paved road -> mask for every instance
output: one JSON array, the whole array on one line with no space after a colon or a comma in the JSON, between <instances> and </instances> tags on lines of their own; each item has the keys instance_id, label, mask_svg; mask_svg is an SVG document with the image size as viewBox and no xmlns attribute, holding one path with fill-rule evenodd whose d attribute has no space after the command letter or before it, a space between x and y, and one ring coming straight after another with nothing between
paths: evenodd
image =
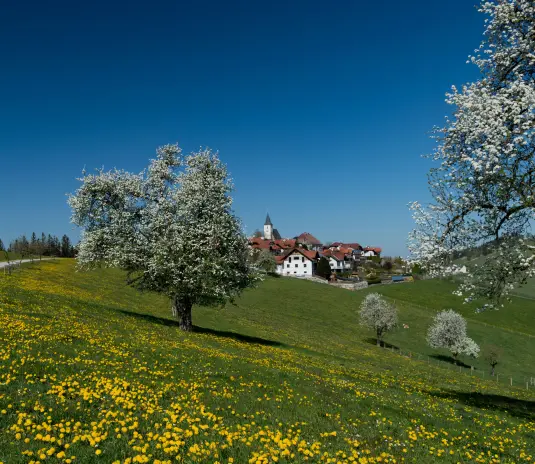
<instances>
[{"instance_id":1,"label":"paved road","mask_svg":"<svg viewBox=\"0 0 535 464\"><path fill-rule=\"evenodd\" d=\"M13 260L12 259L11 264L18 264L19 262L23 263L27 263L33 261L30 259L25 259L21 261L17 260ZM7 261L3 261L1 262L0 263L0 269L2 268L7 267L8 263ZM41 260L45 260L52 259L54 258L44 258ZM34 259L33 262L37 262L40 260L38 259Z\"/></svg>"}]
</instances>

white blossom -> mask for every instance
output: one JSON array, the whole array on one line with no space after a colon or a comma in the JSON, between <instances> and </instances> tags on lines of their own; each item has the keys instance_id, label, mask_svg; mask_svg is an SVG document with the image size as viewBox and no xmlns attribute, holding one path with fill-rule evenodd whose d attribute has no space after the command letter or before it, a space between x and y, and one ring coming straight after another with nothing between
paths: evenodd
<instances>
[{"instance_id":1,"label":"white blossom","mask_svg":"<svg viewBox=\"0 0 535 464\"><path fill-rule=\"evenodd\" d=\"M82 185L68 200L73 212L72 222L83 228L78 257L79 267L86 268L102 265L128 270L129 282L139 289L164 293L172 299L174 315L180 316L181 328L191 330L191 308L193 304L211 305L223 303L257 280L248 263L248 246L239 221L232 212L231 183L225 167L211 150L204 149L185 157L178 145L167 145L158 149L156 159L152 160L147 170L135 175L121 170L99 171L81 178Z\"/></svg>"},{"instance_id":2,"label":"white blossom","mask_svg":"<svg viewBox=\"0 0 535 464\"><path fill-rule=\"evenodd\" d=\"M449 350L455 359L460 354L465 354L473 357L477 357L479 353L479 347L472 339L467 336L466 329L466 321L462 316L453 310L449 309L438 313L435 317L432 324L429 328L427 336L428 344L433 348L444 348Z\"/></svg>"},{"instance_id":3,"label":"white blossom","mask_svg":"<svg viewBox=\"0 0 535 464\"><path fill-rule=\"evenodd\" d=\"M359 313L361 324L374 330L375 330L377 337L377 345L379 345L383 338L384 334L397 326L398 319L397 316L397 310L395 306L387 302L382 296L377 293L371 293L366 296L361 305Z\"/></svg>"},{"instance_id":4,"label":"white blossom","mask_svg":"<svg viewBox=\"0 0 535 464\"><path fill-rule=\"evenodd\" d=\"M453 118L447 120L445 127L436 130L437 147L431 158L439 164L429 172L429 181L433 202L425 207L417 202L410 205L416 226L409 236L409 245L412 261L417 262L433 277L455 273L459 269L453 261L457 253L490 242L495 242L496 252L489 255L487 261L471 271L458 293L470 298L482 296L497 303L516 286L535 274L534 253L521 238L526 236L535 213L535 3L529 0L498 0L482 2L480 12L489 15L483 43L469 59L481 69L481 80L451 91L446 101L455 108Z\"/></svg>"}]
</instances>

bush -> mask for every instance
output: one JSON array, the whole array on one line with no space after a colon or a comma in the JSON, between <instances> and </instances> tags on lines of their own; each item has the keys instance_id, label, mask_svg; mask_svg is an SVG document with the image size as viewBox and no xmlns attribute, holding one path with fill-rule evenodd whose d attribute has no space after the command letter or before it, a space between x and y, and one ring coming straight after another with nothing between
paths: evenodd
<instances>
[{"instance_id":1,"label":"bush","mask_svg":"<svg viewBox=\"0 0 535 464\"><path fill-rule=\"evenodd\" d=\"M381 279L376 277L377 278L370 279L366 279L366 280L368 283L368 285L380 284L381 283Z\"/></svg>"}]
</instances>

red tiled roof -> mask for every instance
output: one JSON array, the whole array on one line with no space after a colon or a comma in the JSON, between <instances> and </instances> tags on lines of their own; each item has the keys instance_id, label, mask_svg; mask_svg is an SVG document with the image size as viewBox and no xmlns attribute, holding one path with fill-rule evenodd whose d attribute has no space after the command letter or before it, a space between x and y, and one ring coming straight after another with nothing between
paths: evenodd
<instances>
[{"instance_id":1,"label":"red tiled roof","mask_svg":"<svg viewBox=\"0 0 535 464\"><path fill-rule=\"evenodd\" d=\"M382 248L380 247L369 247L369 246L364 248L365 251L372 251L379 254L380 252L381 254Z\"/></svg>"},{"instance_id":2,"label":"red tiled roof","mask_svg":"<svg viewBox=\"0 0 535 464\"><path fill-rule=\"evenodd\" d=\"M321 245L321 242L311 234L307 232L305 232L300 235L297 237L298 242L314 245Z\"/></svg>"},{"instance_id":3,"label":"red tiled roof","mask_svg":"<svg viewBox=\"0 0 535 464\"><path fill-rule=\"evenodd\" d=\"M338 242L334 242L329 246L332 247L340 247L356 249L362 249L362 247L359 243L355 242L351 243Z\"/></svg>"},{"instance_id":4,"label":"red tiled roof","mask_svg":"<svg viewBox=\"0 0 535 464\"><path fill-rule=\"evenodd\" d=\"M276 257L275 255L275 260L277 264L282 264L284 261L285 257L281 255L277 255Z\"/></svg>"},{"instance_id":5,"label":"red tiled roof","mask_svg":"<svg viewBox=\"0 0 535 464\"><path fill-rule=\"evenodd\" d=\"M295 247L292 248L287 250L282 256L283 260L291 254L296 251L298 252L310 260L315 261L318 257L319 253L316 251L311 250L307 250L303 248Z\"/></svg>"},{"instance_id":6,"label":"red tiled roof","mask_svg":"<svg viewBox=\"0 0 535 464\"><path fill-rule=\"evenodd\" d=\"M345 257L345 255L343 252L339 251L331 251L330 255L335 259L338 261L343 261Z\"/></svg>"},{"instance_id":7,"label":"red tiled roof","mask_svg":"<svg viewBox=\"0 0 535 464\"><path fill-rule=\"evenodd\" d=\"M275 240L275 243L282 248L291 248L295 247L295 239L278 239L280 240Z\"/></svg>"}]
</instances>

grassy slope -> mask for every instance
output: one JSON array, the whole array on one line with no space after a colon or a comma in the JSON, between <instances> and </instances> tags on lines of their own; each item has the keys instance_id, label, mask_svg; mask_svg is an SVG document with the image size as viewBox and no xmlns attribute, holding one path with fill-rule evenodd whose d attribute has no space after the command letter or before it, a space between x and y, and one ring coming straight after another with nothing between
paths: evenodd
<instances>
[{"instance_id":1,"label":"grassy slope","mask_svg":"<svg viewBox=\"0 0 535 464\"><path fill-rule=\"evenodd\" d=\"M452 308L461 313L467 319L469 335L482 347L486 344L494 344L503 348L504 352L499 371L505 377L513 377L513 383L525 385L525 377L535 377L535 309L532 301L520 298L515 298L503 308L475 314L476 303L464 304L461 298L452 296L452 291L456 288L455 284L445 281L426 280L413 283L380 287L379 292L395 301L400 310L400 318L411 327L407 330L399 330L389 338L393 344L416 351L424 355L447 355L446 350L441 353L426 346L425 333L434 314L441 309ZM479 370L487 369L483 358L468 361Z\"/></svg>"},{"instance_id":2,"label":"grassy slope","mask_svg":"<svg viewBox=\"0 0 535 464\"><path fill-rule=\"evenodd\" d=\"M111 270L74 274L71 260L54 263L42 263L0 282L0 461L14 463L31 461L67 462L74 455L78 462L124 462L137 456L137 462L177 462L238 462L348 462L352 459L375 462L444 462L492 462L494 454L501 462L522 462L535 453L535 415L532 391L500 385L375 348L369 341L371 334L357 325L355 310L366 291L356 293L293 279L270 279L223 310L195 308L194 323L203 328L192 334L181 334L170 317L166 299L149 294L141 295L125 287L121 273ZM430 316L438 308L455 306L446 283L428 281L380 288L381 292L398 302L401 320L410 324L387 338L402 349L428 354L422 338ZM474 316L466 306L458 307L470 317L469 332L478 341L501 338L509 344L505 370L534 363L534 322L525 299L506 311Z\"/></svg>"},{"instance_id":3,"label":"grassy slope","mask_svg":"<svg viewBox=\"0 0 535 464\"><path fill-rule=\"evenodd\" d=\"M12 252L8 252L9 258L11 260L15 260L20 259L20 255L17 253ZM7 260L4 251L0 251L0 262L8 261Z\"/></svg>"}]
</instances>

